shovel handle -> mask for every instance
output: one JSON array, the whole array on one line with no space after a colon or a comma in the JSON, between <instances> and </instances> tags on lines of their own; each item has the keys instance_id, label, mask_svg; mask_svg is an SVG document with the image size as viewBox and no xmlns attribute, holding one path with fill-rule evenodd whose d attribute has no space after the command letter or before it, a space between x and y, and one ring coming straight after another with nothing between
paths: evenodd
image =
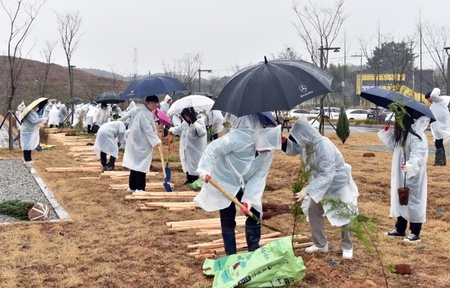
<instances>
[{"instance_id":1,"label":"shovel handle","mask_svg":"<svg viewBox=\"0 0 450 288\"><path fill-rule=\"evenodd\" d=\"M161 161L162 165L162 169L164 177L164 182L166 178L165 166L164 165L164 160L163 156L162 147L161 143L159 143L158 146L160 154Z\"/></svg>"},{"instance_id":2,"label":"shovel handle","mask_svg":"<svg viewBox=\"0 0 450 288\"><path fill-rule=\"evenodd\" d=\"M247 209L243 204L225 190L216 182L212 179L210 179L209 178L208 183L210 183L217 189L225 196L239 207L244 210ZM249 209L247 215L252 218L258 223L260 222L260 219L253 214Z\"/></svg>"}]
</instances>

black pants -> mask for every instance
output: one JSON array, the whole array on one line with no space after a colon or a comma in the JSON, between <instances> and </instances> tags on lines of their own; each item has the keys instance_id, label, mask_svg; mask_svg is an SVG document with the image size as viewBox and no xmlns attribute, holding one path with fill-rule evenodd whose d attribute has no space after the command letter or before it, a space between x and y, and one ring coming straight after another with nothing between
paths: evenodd
<instances>
[{"instance_id":1,"label":"black pants","mask_svg":"<svg viewBox=\"0 0 450 288\"><path fill-rule=\"evenodd\" d=\"M407 220L400 216L401 217L397 217L397 221L395 225L396 230L401 234L405 233L407 226ZM411 221L410 225L410 229L411 233L417 236L419 236L421 229L422 223L412 223Z\"/></svg>"},{"instance_id":2,"label":"black pants","mask_svg":"<svg viewBox=\"0 0 450 288\"><path fill-rule=\"evenodd\" d=\"M213 134L210 138L209 141L212 141L218 139L218 133Z\"/></svg>"},{"instance_id":3,"label":"black pants","mask_svg":"<svg viewBox=\"0 0 450 288\"><path fill-rule=\"evenodd\" d=\"M88 124L87 127L87 133L92 133L92 125Z\"/></svg>"},{"instance_id":4,"label":"black pants","mask_svg":"<svg viewBox=\"0 0 450 288\"><path fill-rule=\"evenodd\" d=\"M166 137L168 134L169 126L164 125L163 128L164 126L163 133L163 137Z\"/></svg>"},{"instance_id":5,"label":"black pants","mask_svg":"<svg viewBox=\"0 0 450 288\"><path fill-rule=\"evenodd\" d=\"M141 172L132 170L130 170L129 181L129 188L132 190L141 190L145 191L146 181L146 173Z\"/></svg>"},{"instance_id":6,"label":"black pants","mask_svg":"<svg viewBox=\"0 0 450 288\"><path fill-rule=\"evenodd\" d=\"M435 142L435 147L438 148L444 148L443 141L443 139L436 139Z\"/></svg>"},{"instance_id":7,"label":"black pants","mask_svg":"<svg viewBox=\"0 0 450 288\"><path fill-rule=\"evenodd\" d=\"M220 215L221 227L234 229L236 227L236 223L235 219L236 215L236 207L234 203L232 202L228 207L223 209L219 211ZM247 217L246 222L246 226L257 226L259 225L253 218L249 217ZM255 209L253 207L249 210L258 218L260 217L260 213ZM241 200L243 196L243 192L241 188L236 197L237 200L241 201Z\"/></svg>"},{"instance_id":8,"label":"black pants","mask_svg":"<svg viewBox=\"0 0 450 288\"><path fill-rule=\"evenodd\" d=\"M101 152L100 155L101 165L104 166L114 167L116 159L115 157L111 156L109 162L107 160L107 154L103 152Z\"/></svg>"},{"instance_id":9,"label":"black pants","mask_svg":"<svg viewBox=\"0 0 450 288\"><path fill-rule=\"evenodd\" d=\"M23 150L24 160L25 161L27 162L32 161L31 154L31 150Z\"/></svg>"}]
</instances>

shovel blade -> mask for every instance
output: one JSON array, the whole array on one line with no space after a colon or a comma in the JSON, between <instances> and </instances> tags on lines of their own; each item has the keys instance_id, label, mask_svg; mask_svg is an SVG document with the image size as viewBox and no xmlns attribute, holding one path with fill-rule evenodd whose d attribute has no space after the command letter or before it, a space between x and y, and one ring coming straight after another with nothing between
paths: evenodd
<instances>
[{"instance_id":1,"label":"shovel blade","mask_svg":"<svg viewBox=\"0 0 450 288\"><path fill-rule=\"evenodd\" d=\"M168 162L166 163L165 172L166 176L165 178L165 182L170 182L171 176L171 171L169 167L168 166Z\"/></svg>"},{"instance_id":2,"label":"shovel blade","mask_svg":"<svg viewBox=\"0 0 450 288\"><path fill-rule=\"evenodd\" d=\"M169 183L165 182L163 184L166 191L167 192L172 192L173 191Z\"/></svg>"}]
</instances>

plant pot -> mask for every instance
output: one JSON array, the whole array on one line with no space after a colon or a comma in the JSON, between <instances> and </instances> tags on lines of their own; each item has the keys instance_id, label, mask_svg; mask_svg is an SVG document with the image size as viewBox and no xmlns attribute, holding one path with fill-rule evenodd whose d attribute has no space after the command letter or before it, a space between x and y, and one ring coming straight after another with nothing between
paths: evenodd
<instances>
[{"instance_id":1,"label":"plant pot","mask_svg":"<svg viewBox=\"0 0 450 288\"><path fill-rule=\"evenodd\" d=\"M409 194L410 190L408 187L400 187L402 188L398 188L398 192L400 205L404 206L408 205Z\"/></svg>"}]
</instances>

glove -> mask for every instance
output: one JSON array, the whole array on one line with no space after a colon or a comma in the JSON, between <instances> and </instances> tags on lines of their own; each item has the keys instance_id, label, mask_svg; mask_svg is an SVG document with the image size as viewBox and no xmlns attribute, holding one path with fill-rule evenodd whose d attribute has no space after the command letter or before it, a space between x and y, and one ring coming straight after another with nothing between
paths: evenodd
<instances>
[{"instance_id":1,"label":"glove","mask_svg":"<svg viewBox=\"0 0 450 288\"><path fill-rule=\"evenodd\" d=\"M211 176L209 172L202 172L199 176L201 180L205 182L206 183L210 182L209 181L210 178L211 180Z\"/></svg>"},{"instance_id":2,"label":"glove","mask_svg":"<svg viewBox=\"0 0 450 288\"><path fill-rule=\"evenodd\" d=\"M175 133L174 132L174 127L170 127L172 128L169 128L168 132L171 134Z\"/></svg>"},{"instance_id":3,"label":"glove","mask_svg":"<svg viewBox=\"0 0 450 288\"><path fill-rule=\"evenodd\" d=\"M307 195L306 190L304 187L301 191L295 194L295 202L298 203L302 201Z\"/></svg>"},{"instance_id":4,"label":"glove","mask_svg":"<svg viewBox=\"0 0 450 288\"><path fill-rule=\"evenodd\" d=\"M281 143L285 144L284 143L286 142L287 138L286 137L282 135L281 138Z\"/></svg>"},{"instance_id":5,"label":"glove","mask_svg":"<svg viewBox=\"0 0 450 288\"><path fill-rule=\"evenodd\" d=\"M402 163L401 166L401 170L405 173L409 172L408 171L408 166L410 166L405 163Z\"/></svg>"},{"instance_id":6,"label":"glove","mask_svg":"<svg viewBox=\"0 0 450 288\"><path fill-rule=\"evenodd\" d=\"M390 125L386 125L383 127L383 131L385 132L389 131L390 127Z\"/></svg>"},{"instance_id":7,"label":"glove","mask_svg":"<svg viewBox=\"0 0 450 288\"><path fill-rule=\"evenodd\" d=\"M251 209L252 206L251 203L245 202L241 204L245 207L244 208L240 208L240 212L244 214L245 215L247 215Z\"/></svg>"}]
</instances>

